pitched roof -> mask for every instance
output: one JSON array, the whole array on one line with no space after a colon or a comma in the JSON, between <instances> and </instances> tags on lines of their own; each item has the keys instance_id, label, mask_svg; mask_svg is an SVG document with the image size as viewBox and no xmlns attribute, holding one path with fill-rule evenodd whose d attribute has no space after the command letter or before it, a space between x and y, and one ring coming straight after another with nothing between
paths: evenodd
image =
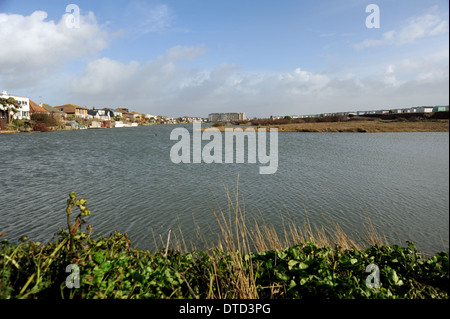
<instances>
[{"instance_id":1,"label":"pitched roof","mask_svg":"<svg viewBox=\"0 0 450 319\"><path fill-rule=\"evenodd\" d=\"M37 113L49 113L48 111L40 106L36 103L30 99L29 101L30 107L30 112Z\"/></svg>"},{"instance_id":2,"label":"pitched roof","mask_svg":"<svg viewBox=\"0 0 450 319\"><path fill-rule=\"evenodd\" d=\"M66 105L57 106L57 108L73 107L77 108L78 109L84 109L88 110L88 108L82 107L77 105L69 104L64 104Z\"/></svg>"},{"instance_id":3,"label":"pitched roof","mask_svg":"<svg viewBox=\"0 0 450 319\"><path fill-rule=\"evenodd\" d=\"M47 104L43 104L43 107L48 111L51 113L55 113L57 114L64 115L65 117L66 113Z\"/></svg>"}]
</instances>

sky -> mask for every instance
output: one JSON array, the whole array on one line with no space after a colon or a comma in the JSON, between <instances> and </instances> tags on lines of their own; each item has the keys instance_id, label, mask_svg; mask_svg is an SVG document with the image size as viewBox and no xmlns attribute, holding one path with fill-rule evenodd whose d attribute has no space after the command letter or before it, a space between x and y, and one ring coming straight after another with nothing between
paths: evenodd
<instances>
[{"instance_id":1,"label":"sky","mask_svg":"<svg viewBox=\"0 0 450 319\"><path fill-rule=\"evenodd\" d=\"M51 0L0 0L0 90L54 106L72 103L90 108L121 107L147 114L173 116L206 116L215 112L245 112L249 118L276 115L297 115L413 107L423 105L449 105L449 4L447 0L319 0L315 1L293 0L113 0L74 0L70 2ZM377 9L365 10L371 4L375 4Z\"/></svg>"}]
</instances>

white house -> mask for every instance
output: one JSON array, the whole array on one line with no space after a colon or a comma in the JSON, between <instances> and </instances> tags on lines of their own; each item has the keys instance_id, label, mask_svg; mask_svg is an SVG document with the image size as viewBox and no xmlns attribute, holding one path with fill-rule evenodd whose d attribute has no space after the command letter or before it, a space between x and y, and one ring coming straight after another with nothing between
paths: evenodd
<instances>
[{"instance_id":1,"label":"white house","mask_svg":"<svg viewBox=\"0 0 450 319\"><path fill-rule=\"evenodd\" d=\"M8 98L12 97L17 101L19 102L20 106L18 112L14 113L13 116L14 119L23 120L30 120L30 102L29 98L6 94L8 93L6 91L2 91L1 95L0 93L0 98L8 99ZM0 106L0 110L5 111L7 110L1 105Z\"/></svg>"},{"instance_id":2,"label":"white house","mask_svg":"<svg viewBox=\"0 0 450 319\"><path fill-rule=\"evenodd\" d=\"M109 114L110 113L103 109L95 109L95 108L91 110L88 110L88 115L95 119L106 120L111 120L111 118Z\"/></svg>"},{"instance_id":3,"label":"white house","mask_svg":"<svg viewBox=\"0 0 450 319\"><path fill-rule=\"evenodd\" d=\"M157 118L157 116L155 115L150 114L146 114L145 117L147 119L152 119L156 120Z\"/></svg>"},{"instance_id":4,"label":"white house","mask_svg":"<svg viewBox=\"0 0 450 319\"><path fill-rule=\"evenodd\" d=\"M114 109L109 108L105 108L103 109L107 112L109 112L109 117L110 115L111 120L115 118L116 117L122 117L122 112L119 111Z\"/></svg>"}]
</instances>

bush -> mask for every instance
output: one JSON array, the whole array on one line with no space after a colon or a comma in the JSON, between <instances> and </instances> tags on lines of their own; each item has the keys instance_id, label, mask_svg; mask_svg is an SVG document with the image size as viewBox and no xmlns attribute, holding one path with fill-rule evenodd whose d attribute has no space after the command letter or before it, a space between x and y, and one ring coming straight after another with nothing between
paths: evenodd
<instances>
[{"instance_id":1,"label":"bush","mask_svg":"<svg viewBox=\"0 0 450 319\"><path fill-rule=\"evenodd\" d=\"M33 130L35 131L44 132L48 132L52 130L44 123L37 123L33 126Z\"/></svg>"},{"instance_id":2,"label":"bush","mask_svg":"<svg viewBox=\"0 0 450 319\"><path fill-rule=\"evenodd\" d=\"M48 126L57 126L58 122L54 117L54 116L50 114L36 113L32 113L31 115L31 119L37 123L43 123L47 125Z\"/></svg>"}]
</instances>

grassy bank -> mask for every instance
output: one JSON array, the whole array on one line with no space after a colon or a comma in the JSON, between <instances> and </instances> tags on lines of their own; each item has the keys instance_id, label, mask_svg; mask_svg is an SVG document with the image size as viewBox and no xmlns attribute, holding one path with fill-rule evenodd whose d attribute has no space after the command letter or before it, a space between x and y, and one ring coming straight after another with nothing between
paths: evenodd
<instances>
[{"instance_id":1,"label":"grassy bank","mask_svg":"<svg viewBox=\"0 0 450 319\"><path fill-rule=\"evenodd\" d=\"M86 206L87 201L71 193L66 210L67 228L59 231L56 241L44 245L26 240L16 245L4 240L0 245L0 298L78 298L85 299L108 298L114 299L169 298L190 298L195 299L218 298L332 298L448 298L449 268L449 253L445 252L426 257L419 253L412 242L405 247L385 244L369 222L366 228L367 247L360 247L358 242L348 237L337 224L334 230L314 229L308 223L298 226L293 223L287 225L281 234L265 223L258 224L246 219L245 213L240 206L237 192L232 196L228 193L230 204L228 211L213 211L219 225L220 233L216 241L203 251L187 251L181 232L169 234L159 250L152 252L133 248L127 235L115 232L109 236L93 238L91 226L84 224L90 213ZM72 272L66 272L66 266L75 264L79 270L79 280L72 281L75 287L70 290L65 282ZM371 270L366 272L368 265L375 265L379 271L379 277ZM379 288L372 286L377 282L374 278L379 278Z\"/></svg>"},{"instance_id":2,"label":"grassy bank","mask_svg":"<svg viewBox=\"0 0 450 319\"><path fill-rule=\"evenodd\" d=\"M362 121L327 122L301 123L277 124L261 125L249 126L255 129L260 128L277 128L279 132L330 132L353 133L369 133L392 132L449 132L449 120L426 120L414 122L415 121L396 121L374 120L364 120ZM217 128L221 131L225 130L226 126L218 126Z\"/></svg>"}]
</instances>

